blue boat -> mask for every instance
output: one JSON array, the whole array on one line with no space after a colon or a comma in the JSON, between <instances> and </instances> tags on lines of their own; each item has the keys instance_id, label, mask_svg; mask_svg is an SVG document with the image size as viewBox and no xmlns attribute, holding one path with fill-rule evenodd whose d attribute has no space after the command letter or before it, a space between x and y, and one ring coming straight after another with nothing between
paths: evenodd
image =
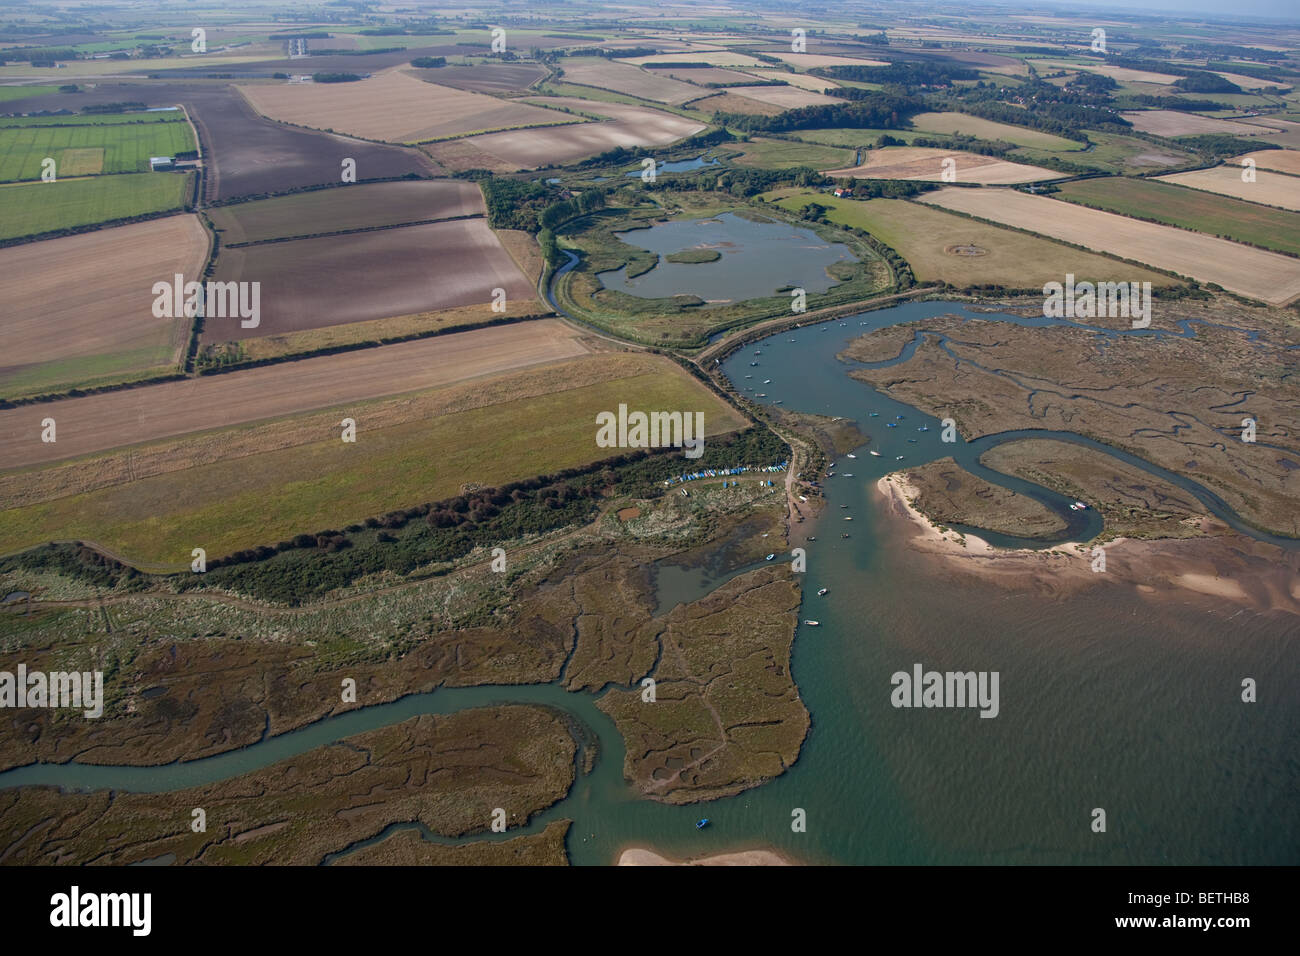
<instances>
[{"instance_id":1,"label":"blue boat","mask_svg":"<svg viewBox=\"0 0 1300 956\"><path fill-rule=\"evenodd\" d=\"M701 830L708 826L711 821L707 818L703 818L698 820L696 824L696 828Z\"/></svg>"}]
</instances>

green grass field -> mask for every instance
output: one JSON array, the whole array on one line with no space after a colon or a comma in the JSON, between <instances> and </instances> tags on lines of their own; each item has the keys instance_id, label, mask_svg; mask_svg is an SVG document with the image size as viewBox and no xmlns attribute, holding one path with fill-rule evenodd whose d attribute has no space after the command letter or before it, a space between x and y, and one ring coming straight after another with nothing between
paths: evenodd
<instances>
[{"instance_id":1,"label":"green grass field","mask_svg":"<svg viewBox=\"0 0 1300 956\"><path fill-rule=\"evenodd\" d=\"M0 86L0 103L29 97L49 95L56 92L57 87L51 86Z\"/></svg>"},{"instance_id":2,"label":"green grass field","mask_svg":"<svg viewBox=\"0 0 1300 956\"><path fill-rule=\"evenodd\" d=\"M110 125L168 123L184 123L186 118L184 112L178 109L173 111L39 116L33 117L0 117L0 128L44 126L99 126Z\"/></svg>"},{"instance_id":3,"label":"green grass field","mask_svg":"<svg viewBox=\"0 0 1300 956\"><path fill-rule=\"evenodd\" d=\"M63 180L52 183L36 182L0 185L0 240L183 208L194 173L144 173L126 175Z\"/></svg>"},{"instance_id":4,"label":"green grass field","mask_svg":"<svg viewBox=\"0 0 1300 956\"><path fill-rule=\"evenodd\" d=\"M910 145L913 139L930 135L918 130L855 129L823 129L799 130L789 134L807 143L815 143L833 146L853 148L871 146L883 135L888 135L905 142Z\"/></svg>"},{"instance_id":5,"label":"green grass field","mask_svg":"<svg viewBox=\"0 0 1300 956\"><path fill-rule=\"evenodd\" d=\"M1142 172L1180 164L1195 159L1193 155L1171 146L1157 145L1134 137L1088 130L1087 134L1094 145L1091 150L1062 153L1034 147L1022 147L1012 151L1006 158L1019 162L1034 164L1055 157L1083 166L1114 173Z\"/></svg>"},{"instance_id":6,"label":"green grass field","mask_svg":"<svg viewBox=\"0 0 1300 956\"><path fill-rule=\"evenodd\" d=\"M48 157L55 159L57 176L115 173L148 172L150 156L171 155L196 148L192 131L187 123L166 122L162 123L134 123L118 125L84 125L72 127L28 126L0 129L0 182L41 179L42 160Z\"/></svg>"},{"instance_id":7,"label":"green grass field","mask_svg":"<svg viewBox=\"0 0 1300 956\"><path fill-rule=\"evenodd\" d=\"M939 134L960 134L973 136L984 140L1009 142L1021 146L1037 148L1053 152L1067 152L1082 149L1082 144L1068 139L1039 131L984 119L957 112L922 113L913 118L912 125L918 130Z\"/></svg>"},{"instance_id":8,"label":"green grass field","mask_svg":"<svg viewBox=\"0 0 1300 956\"><path fill-rule=\"evenodd\" d=\"M523 399L362 432L356 445L343 443L337 438L198 466L3 512L0 528L0 554L54 539L91 540L133 561L155 566L188 563L191 549L201 545L212 556L359 521L395 509L455 496L467 480L492 485L588 463L617 453L595 445L597 413L628 403L635 408L704 410L707 435L732 431L743 422L708 390L670 362L661 359L662 369ZM364 422L363 407L348 410Z\"/></svg>"},{"instance_id":9,"label":"green grass field","mask_svg":"<svg viewBox=\"0 0 1300 956\"><path fill-rule=\"evenodd\" d=\"M910 263L918 282L944 281L959 287L992 283L1015 289L1039 287L1050 281L1061 281L1068 272L1083 279L1114 276L1118 261L1008 229L992 226L906 200L873 199L865 202L804 190L783 189L766 194L776 205L795 211L814 201L831 208L826 217L833 222L866 230L894 249ZM1133 266L1123 266L1126 280L1149 280L1156 286L1174 284L1173 279ZM960 255L947 251L954 246L973 246L982 251L980 255Z\"/></svg>"},{"instance_id":10,"label":"green grass field","mask_svg":"<svg viewBox=\"0 0 1300 956\"><path fill-rule=\"evenodd\" d=\"M853 164L854 155L853 150L828 146L778 140L757 139L739 146L743 154L736 160L741 164L773 169L782 169L805 166L821 169L842 168Z\"/></svg>"},{"instance_id":11,"label":"green grass field","mask_svg":"<svg viewBox=\"0 0 1300 956\"><path fill-rule=\"evenodd\" d=\"M1300 214L1172 184L1126 178L1108 178L1071 182L1062 185L1057 197L1095 208L1154 221L1284 252L1300 254Z\"/></svg>"}]
</instances>

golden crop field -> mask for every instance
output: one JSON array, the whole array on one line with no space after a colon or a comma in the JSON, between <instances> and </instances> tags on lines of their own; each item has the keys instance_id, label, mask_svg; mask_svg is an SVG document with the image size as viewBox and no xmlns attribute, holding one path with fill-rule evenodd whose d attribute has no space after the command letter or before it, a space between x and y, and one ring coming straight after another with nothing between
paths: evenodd
<instances>
[{"instance_id":1,"label":"golden crop field","mask_svg":"<svg viewBox=\"0 0 1300 956\"><path fill-rule=\"evenodd\" d=\"M0 410L0 447L7 448L6 467L19 467L52 462L123 446L428 388L586 354L576 332L555 320L537 320L518 325L499 326L227 373L61 400L43 409L58 422L58 443L45 444L40 439L40 418L24 407Z\"/></svg>"},{"instance_id":2,"label":"golden crop field","mask_svg":"<svg viewBox=\"0 0 1300 956\"><path fill-rule=\"evenodd\" d=\"M1300 211L1300 179L1286 174L1256 170L1254 182L1243 181L1241 167L1231 164L1211 168L1159 177L1159 181L1169 182L1262 204Z\"/></svg>"},{"instance_id":3,"label":"golden crop field","mask_svg":"<svg viewBox=\"0 0 1300 956\"><path fill-rule=\"evenodd\" d=\"M1217 283L1227 290L1275 305L1285 305L1300 295L1300 260L1213 237L1033 195L1007 190L948 188L919 197L922 202L977 216L1143 263L1206 282ZM1116 281L1128 278L1123 264L1116 263L1113 276Z\"/></svg>"},{"instance_id":4,"label":"golden crop field","mask_svg":"<svg viewBox=\"0 0 1300 956\"><path fill-rule=\"evenodd\" d=\"M387 511L454 496L466 482L494 485L608 458L612 451L596 446L596 415L626 402L630 408L700 410L709 436L730 432L745 423L733 410L669 359L641 354L592 354L537 372L511 372L468 385L418 392L398 401L362 403L346 409L359 425L356 444L341 442L337 414L306 415L264 425L228 428L193 441L165 444L97 458L82 466L62 466L19 477L31 502L0 512L0 553L54 539L85 539L137 563L153 566L184 566L197 545L213 556L280 540L301 532L343 526ZM51 498L40 494L41 486L80 481L86 473L112 475L91 490Z\"/></svg>"}]
</instances>

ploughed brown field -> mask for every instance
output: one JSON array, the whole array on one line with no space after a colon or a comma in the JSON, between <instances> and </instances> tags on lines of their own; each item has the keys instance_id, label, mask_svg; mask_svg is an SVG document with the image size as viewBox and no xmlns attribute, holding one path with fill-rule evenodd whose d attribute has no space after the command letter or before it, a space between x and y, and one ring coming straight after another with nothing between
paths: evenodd
<instances>
[{"instance_id":1,"label":"ploughed brown field","mask_svg":"<svg viewBox=\"0 0 1300 956\"><path fill-rule=\"evenodd\" d=\"M112 448L428 388L585 354L577 333L556 320L537 320L509 326L500 326L270 366L16 408L0 410L0 447L5 450L4 466L14 468L72 458ZM57 443L41 442L41 419L54 416L58 424Z\"/></svg>"},{"instance_id":2,"label":"ploughed brown field","mask_svg":"<svg viewBox=\"0 0 1300 956\"><path fill-rule=\"evenodd\" d=\"M497 158L506 166L521 169L570 163L617 147L654 146L666 145L706 129L708 125L652 108L616 103L595 102L571 97L530 97L529 102L608 117L606 121L554 128L519 130L469 137L466 141L478 150Z\"/></svg>"},{"instance_id":3,"label":"ploughed brown field","mask_svg":"<svg viewBox=\"0 0 1300 956\"><path fill-rule=\"evenodd\" d=\"M235 248L223 248L218 257L214 281L260 282L260 325L244 329L239 318L206 318L203 342L221 342L388 317L481 304L488 318L495 288L504 288L507 302L532 298L535 291L483 219L469 219Z\"/></svg>"},{"instance_id":4,"label":"ploughed brown field","mask_svg":"<svg viewBox=\"0 0 1300 956\"><path fill-rule=\"evenodd\" d=\"M825 174L835 177L851 177L863 179L886 179L943 181L944 159L954 159L956 181L986 184L1006 184L1030 182L1059 178L1062 174L1050 170L976 154L926 147L886 147L867 151L863 166L830 171ZM749 91L739 91L750 97Z\"/></svg>"},{"instance_id":5,"label":"ploughed brown field","mask_svg":"<svg viewBox=\"0 0 1300 956\"><path fill-rule=\"evenodd\" d=\"M516 101L510 101L427 82L399 70L355 82L320 84L245 85L238 88L259 112L276 120L317 129L325 129L369 139L401 143L425 142L476 132L572 122L574 118Z\"/></svg>"},{"instance_id":6,"label":"ploughed brown field","mask_svg":"<svg viewBox=\"0 0 1300 956\"><path fill-rule=\"evenodd\" d=\"M1012 191L952 187L919 197L922 202L969 214L1160 268L1205 282L1215 282L1227 290L1275 305L1283 305L1300 296L1300 260L1209 236L1075 205L1063 209L1059 200ZM1117 262L1112 281L1126 281L1125 265Z\"/></svg>"},{"instance_id":7,"label":"ploughed brown field","mask_svg":"<svg viewBox=\"0 0 1300 956\"><path fill-rule=\"evenodd\" d=\"M175 363L188 337L189 319L153 316L153 283L163 281L171 283L176 272L195 279L207 258L209 238L197 216L185 214L78 235L0 249L0 301L3 314L4 351L0 361L0 395L15 395L13 385L39 375L49 390L103 376L121 376L150 367Z\"/></svg>"},{"instance_id":8,"label":"ploughed brown field","mask_svg":"<svg viewBox=\"0 0 1300 956\"><path fill-rule=\"evenodd\" d=\"M308 192L210 209L208 215L221 235L222 245L352 230L414 222L486 214L481 192L475 184L461 180L423 180L348 185L340 188Z\"/></svg>"},{"instance_id":9,"label":"ploughed brown field","mask_svg":"<svg viewBox=\"0 0 1300 956\"><path fill-rule=\"evenodd\" d=\"M67 109L79 111L90 105L135 101L155 107L183 104L200 136L206 167L206 200L210 202L263 193L272 193L341 181L341 162L346 156L356 160L358 180L395 178L412 174L425 177L438 170L431 160L416 150L367 142L281 125L259 115L231 85L206 85L196 82L113 82L103 82L74 94L60 93L40 95L5 102L3 112L26 112ZM314 69L323 68L313 60Z\"/></svg>"},{"instance_id":10,"label":"ploughed brown field","mask_svg":"<svg viewBox=\"0 0 1300 956\"><path fill-rule=\"evenodd\" d=\"M439 68L424 70L413 70L413 75L426 80L457 89L486 93L503 93L523 91L547 74L540 66L528 64L477 64L473 65L449 65Z\"/></svg>"},{"instance_id":11,"label":"ploughed brown field","mask_svg":"<svg viewBox=\"0 0 1300 956\"><path fill-rule=\"evenodd\" d=\"M199 132L207 165L206 200L213 201L341 182L342 162L347 157L355 160L358 181L393 178L414 174L425 178L438 170L431 161L416 150L377 144L281 125L259 115L231 86L186 93L183 100Z\"/></svg>"}]
</instances>

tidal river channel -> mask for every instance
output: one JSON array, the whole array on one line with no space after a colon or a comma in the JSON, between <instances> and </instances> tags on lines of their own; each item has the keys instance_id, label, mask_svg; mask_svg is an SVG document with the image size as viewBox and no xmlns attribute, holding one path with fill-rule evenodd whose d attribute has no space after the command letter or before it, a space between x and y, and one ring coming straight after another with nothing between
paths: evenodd
<instances>
[{"instance_id":1,"label":"tidal river channel","mask_svg":"<svg viewBox=\"0 0 1300 956\"><path fill-rule=\"evenodd\" d=\"M820 627L799 626L792 669L813 725L796 764L779 778L735 797L677 808L639 798L622 779L623 741L592 695L566 692L558 685L445 689L353 711L225 755L158 767L35 765L0 774L0 787L36 784L143 791L180 789L249 772L317 747L415 716L499 703L539 703L567 713L599 757L562 802L535 817L525 830L534 833L551 820L570 818L569 856L577 864L611 864L624 847L637 845L680 856L768 846L803 861L876 864L979 863L1300 864L1300 662L1296 618L1171 597L1145 598L1121 589L1091 589L1073 597L989 589L948 576L941 561L912 551L883 512L874 484L885 472L950 455L971 471L1042 500L1073 520L1068 537L1085 541L1099 530L1094 512L1070 512L1059 495L979 466L978 456L1003 437L942 444L940 422L850 379L836 354L863 331L956 311L979 321L1040 325L1054 320L968 313L960 303L913 303L774 335L732 354L723 369L735 384L785 408L855 419L883 456L841 461L827 487L827 511L809 554L800 619L816 618ZM890 705L890 675L918 663L927 669L1000 672L1000 713L982 720L975 709L896 709ZM657 574L661 608L700 596L737 572L723 563L688 572L665 564ZM1087 441L1186 489L1221 518L1257 537L1210 491L1120 452ZM1243 675L1260 680L1259 703L1245 706L1238 696ZM1196 324L1181 323L1176 331L1108 333L1114 335L1196 334ZM1091 811L1107 810L1107 833L1091 832ZM807 832L792 832L794 810L806 811ZM842 515L853 515L851 538L839 538ZM713 824L700 832L693 824L702 815ZM979 532L997 544L1022 543Z\"/></svg>"}]
</instances>

